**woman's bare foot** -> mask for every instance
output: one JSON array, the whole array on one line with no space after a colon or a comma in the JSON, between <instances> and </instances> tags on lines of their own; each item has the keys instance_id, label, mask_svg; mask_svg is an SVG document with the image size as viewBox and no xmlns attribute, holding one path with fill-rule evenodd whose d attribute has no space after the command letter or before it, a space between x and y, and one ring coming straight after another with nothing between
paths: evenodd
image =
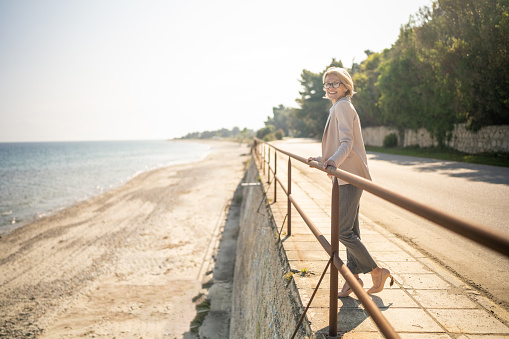
<instances>
[{"instance_id":1,"label":"woman's bare foot","mask_svg":"<svg viewBox=\"0 0 509 339\"><path fill-rule=\"evenodd\" d=\"M349 286L347 282L346 281L342 288L342 290L338 293L338 297L340 298L349 296L353 291ZM357 280L363 287L363 281L360 279L358 275L354 275L357 279Z\"/></svg>"}]
</instances>

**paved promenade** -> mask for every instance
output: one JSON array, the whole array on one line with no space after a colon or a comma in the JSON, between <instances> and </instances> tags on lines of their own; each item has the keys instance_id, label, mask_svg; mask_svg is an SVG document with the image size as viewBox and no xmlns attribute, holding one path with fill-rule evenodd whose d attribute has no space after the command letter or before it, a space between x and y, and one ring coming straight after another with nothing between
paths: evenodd
<instances>
[{"instance_id":1,"label":"paved promenade","mask_svg":"<svg viewBox=\"0 0 509 339\"><path fill-rule=\"evenodd\" d=\"M509 338L509 313L485 297L427 256L365 217L361 212L360 220L361 238L378 264L390 270L395 280L394 286L389 287L389 279L383 292L372 296L384 315L402 338ZM329 258L296 210L292 209L292 236L286 236L287 199L283 191L278 185L276 202L274 202L274 179L270 175L271 184L265 187L276 223L282 230L283 243L303 305L307 305ZM292 159L292 196L330 242L331 183L324 173ZM346 298L340 298L338 302L338 336L345 338L383 338L375 324L365 311L355 295ZM329 303L329 274L327 273L322 282L307 314L312 330L319 337L328 335ZM278 158L277 176L287 185L287 156ZM365 289L371 287L371 279L368 275L361 275ZM346 262L345 248L340 243L340 257ZM261 181L268 182L267 171ZM340 274L339 281L340 288L344 282Z\"/></svg>"}]
</instances>

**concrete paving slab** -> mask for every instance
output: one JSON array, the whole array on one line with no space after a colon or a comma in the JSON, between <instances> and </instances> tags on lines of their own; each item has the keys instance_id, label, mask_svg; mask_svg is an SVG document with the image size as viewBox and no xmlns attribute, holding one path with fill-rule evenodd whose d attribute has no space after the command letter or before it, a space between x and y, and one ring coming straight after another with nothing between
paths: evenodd
<instances>
[{"instance_id":1,"label":"concrete paving slab","mask_svg":"<svg viewBox=\"0 0 509 339\"><path fill-rule=\"evenodd\" d=\"M324 252L326 251L322 249L320 250L303 250L289 251L287 252L287 256L288 260L328 260L329 256L327 252Z\"/></svg>"},{"instance_id":2,"label":"concrete paving slab","mask_svg":"<svg viewBox=\"0 0 509 339\"><path fill-rule=\"evenodd\" d=\"M354 338L371 339L375 339L384 338L382 334L371 332L354 332L352 333L345 333L340 336L341 337L336 337L334 338L349 339ZM327 337L328 339L332 337Z\"/></svg>"},{"instance_id":3,"label":"concrete paving slab","mask_svg":"<svg viewBox=\"0 0 509 339\"><path fill-rule=\"evenodd\" d=\"M313 234L308 227L305 227L295 226L293 224L291 230L292 236L303 235L311 235ZM286 232L288 228L284 227L283 227L283 231Z\"/></svg>"},{"instance_id":4,"label":"concrete paving slab","mask_svg":"<svg viewBox=\"0 0 509 339\"><path fill-rule=\"evenodd\" d=\"M317 252L316 255L317 255L321 252L326 257L321 257L317 260L328 260L329 256L328 254L318 241L313 242L315 243L309 242L293 242L295 243L288 242L288 250L286 242L283 242L283 246L288 252L295 251L304 252L308 251ZM339 256L342 260L346 260L346 249L340 249ZM292 254L295 255L297 254Z\"/></svg>"},{"instance_id":5,"label":"concrete paving slab","mask_svg":"<svg viewBox=\"0 0 509 339\"><path fill-rule=\"evenodd\" d=\"M372 256L378 261L389 262L403 262L416 261L416 259L408 254L404 252L400 251L400 252L395 251L387 252L378 252L374 250L374 246L372 246L368 243L367 242L366 246L371 252Z\"/></svg>"},{"instance_id":6,"label":"concrete paving slab","mask_svg":"<svg viewBox=\"0 0 509 339\"><path fill-rule=\"evenodd\" d=\"M364 235L371 234L380 235L380 232L376 231L367 225L368 224L361 220L360 220L361 236Z\"/></svg>"},{"instance_id":7,"label":"concrete paving slab","mask_svg":"<svg viewBox=\"0 0 509 339\"><path fill-rule=\"evenodd\" d=\"M451 309L475 309L479 306L471 300L464 293L456 292L453 288L448 290L408 290L408 293L418 302L425 308L436 308Z\"/></svg>"},{"instance_id":8,"label":"concrete paving slab","mask_svg":"<svg viewBox=\"0 0 509 339\"><path fill-rule=\"evenodd\" d=\"M313 222L315 226L321 233L330 235L331 234L330 219L328 220L311 219Z\"/></svg>"},{"instance_id":9,"label":"concrete paving slab","mask_svg":"<svg viewBox=\"0 0 509 339\"><path fill-rule=\"evenodd\" d=\"M316 237L312 234L308 234L296 236L293 235L293 232L292 235L290 237L292 241L297 241L302 242L302 241L306 242L310 242L313 241L317 242L317 241ZM324 233L324 237L330 242L330 236L325 234Z\"/></svg>"},{"instance_id":10,"label":"concrete paving slab","mask_svg":"<svg viewBox=\"0 0 509 339\"><path fill-rule=\"evenodd\" d=\"M378 232L374 233L366 233L361 229L360 233L362 242L368 244L373 243L375 244L381 242L386 242L389 241L385 238L379 233Z\"/></svg>"},{"instance_id":11,"label":"concrete paving slab","mask_svg":"<svg viewBox=\"0 0 509 339\"><path fill-rule=\"evenodd\" d=\"M299 273L294 274L293 278L298 288L316 288L322 272L310 272L304 276ZM328 289L330 285L330 279L329 281L330 276L329 271L327 271L319 287L321 289ZM340 275L338 275L338 283L340 289L346 280ZM384 290L399 290L401 287L394 285L392 288L387 285ZM371 285L371 282L365 282L365 287L366 291ZM355 297L352 293L349 297ZM367 280L364 278L362 279L365 281Z\"/></svg>"},{"instance_id":12,"label":"concrete paving slab","mask_svg":"<svg viewBox=\"0 0 509 339\"><path fill-rule=\"evenodd\" d=\"M454 338L449 335L444 333L399 333L401 339L449 339Z\"/></svg>"},{"instance_id":13,"label":"concrete paving slab","mask_svg":"<svg viewBox=\"0 0 509 339\"><path fill-rule=\"evenodd\" d=\"M428 312L449 331L455 333L484 334L482 335L499 334L509 335L509 328L503 324L493 316L488 315L485 311L476 309L428 309Z\"/></svg>"},{"instance_id":14,"label":"concrete paving slab","mask_svg":"<svg viewBox=\"0 0 509 339\"><path fill-rule=\"evenodd\" d=\"M363 332L378 332L378 330L364 310L358 308L354 309L345 307L338 310L337 321L338 332L350 332L354 333ZM328 308L310 308L308 312L313 320L310 327L315 331L328 333L329 312Z\"/></svg>"},{"instance_id":15,"label":"concrete paving slab","mask_svg":"<svg viewBox=\"0 0 509 339\"><path fill-rule=\"evenodd\" d=\"M289 241L283 241L282 243L286 251L293 251L297 250L304 251L306 250L319 251L319 250L324 251L323 247L316 241L308 242L296 242L292 241L290 236Z\"/></svg>"},{"instance_id":16,"label":"concrete paving slab","mask_svg":"<svg viewBox=\"0 0 509 339\"><path fill-rule=\"evenodd\" d=\"M418 261L408 261L404 262L384 262L385 266L390 270L392 274L427 274L434 273L429 267L425 265Z\"/></svg>"},{"instance_id":17,"label":"concrete paving slab","mask_svg":"<svg viewBox=\"0 0 509 339\"><path fill-rule=\"evenodd\" d=\"M439 275L446 281L452 285L458 287L467 287L467 285L452 272L448 270L444 267L432 259L430 258L420 258L419 261L431 268L435 273Z\"/></svg>"},{"instance_id":18,"label":"concrete paving slab","mask_svg":"<svg viewBox=\"0 0 509 339\"><path fill-rule=\"evenodd\" d=\"M292 221L291 226L292 230L295 228L299 228L299 227L304 229L305 228L309 229L307 225L305 224L303 220L299 221L293 219L297 219L294 217L292 217ZM288 221L287 220L283 228L284 231L287 231L287 225ZM283 224L279 224L279 228L281 228L281 225Z\"/></svg>"},{"instance_id":19,"label":"concrete paving slab","mask_svg":"<svg viewBox=\"0 0 509 339\"><path fill-rule=\"evenodd\" d=\"M386 309L391 307L406 308L418 308L420 307L415 300L410 297L404 290L397 288L399 289L385 289L381 292L377 294L371 295L371 298L380 309ZM351 298L358 298L352 293ZM364 307L361 305L362 309Z\"/></svg>"},{"instance_id":20,"label":"concrete paving slab","mask_svg":"<svg viewBox=\"0 0 509 339\"><path fill-rule=\"evenodd\" d=\"M362 239L361 240L365 245L369 247L370 252L396 252L400 253L402 250L393 243L389 241L387 241L372 243L367 242Z\"/></svg>"},{"instance_id":21,"label":"concrete paving slab","mask_svg":"<svg viewBox=\"0 0 509 339\"><path fill-rule=\"evenodd\" d=\"M391 237L390 239L391 243L392 243L406 253L407 253L418 260L421 258L427 258L427 255L421 251L412 247L401 239L400 239L396 237Z\"/></svg>"},{"instance_id":22,"label":"concrete paving slab","mask_svg":"<svg viewBox=\"0 0 509 339\"><path fill-rule=\"evenodd\" d=\"M311 304L311 307L316 308L326 308L328 311L328 307L330 299L329 293L329 289L323 289L319 288ZM359 309L361 304L357 299L351 298L338 298L338 308L348 308ZM302 299L303 305L307 306L312 295L313 295L314 289L308 288L298 289Z\"/></svg>"},{"instance_id":23,"label":"concrete paving slab","mask_svg":"<svg viewBox=\"0 0 509 339\"><path fill-rule=\"evenodd\" d=\"M448 289L452 286L446 282L440 277L435 274L394 274L393 277L403 288L407 289L411 289L428 290L432 289L439 290Z\"/></svg>"},{"instance_id":24,"label":"concrete paving slab","mask_svg":"<svg viewBox=\"0 0 509 339\"><path fill-rule=\"evenodd\" d=\"M508 310L504 309L486 297L477 293L476 291L471 291L467 291L469 297L483 308L492 314L496 314L496 316L506 324L509 324L509 314Z\"/></svg>"},{"instance_id":25,"label":"concrete paving slab","mask_svg":"<svg viewBox=\"0 0 509 339\"><path fill-rule=\"evenodd\" d=\"M486 335L474 335L471 334L467 335L461 335L455 338L460 339L481 339L486 338ZM505 339L509 338L509 335L490 335L489 338L492 339Z\"/></svg>"},{"instance_id":26,"label":"concrete paving slab","mask_svg":"<svg viewBox=\"0 0 509 339\"><path fill-rule=\"evenodd\" d=\"M331 223L330 218L327 218L327 216L322 209L306 209L306 211L305 212L308 217L315 222L317 221L326 222L330 229L330 225Z\"/></svg>"},{"instance_id":27,"label":"concrete paving slab","mask_svg":"<svg viewBox=\"0 0 509 339\"><path fill-rule=\"evenodd\" d=\"M293 278L295 282L298 289L315 289L318 284L322 271L318 273L309 273L304 276L300 274L294 274ZM330 274L327 272L324 276L320 285L318 289L329 289L330 283ZM339 280L342 285L343 281L339 278Z\"/></svg>"},{"instance_id":28,"label":"concrete paving slab","mask_svg":"<svg viewBox=\"0 0 509 339\"><path fill-rule=\"evenodd\" d=\"M309 271L319 276L321 275L327 264L328 260L316 261L305 261L293 260L289 260L289 263L292 270L295 270L300 271L304 268Z\"/></svg>"},{"instance_id":29,"label":"concrete paving slab","mask_svg":"<svg viewBox=\"0 0 509 339\"><path fill-rule=\"evenodd\" d=\"M401 308L391 307L384 310L382 313L397 332L411 332L424 333L428 332L441 333L447 333L424 309L410 308Z\"/></svg>"}]
</instances>

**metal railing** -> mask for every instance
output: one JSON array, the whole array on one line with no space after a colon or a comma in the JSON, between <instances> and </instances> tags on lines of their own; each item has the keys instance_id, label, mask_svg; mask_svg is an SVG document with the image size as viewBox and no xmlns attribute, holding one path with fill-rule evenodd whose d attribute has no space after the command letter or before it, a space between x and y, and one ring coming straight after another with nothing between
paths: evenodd
<instances>
[{"instance_id":1,"label":"metal railing","mask_svg":"<svg viewBox=\"0 0 509 339\"><path fill-rule=\"evenodd\" d=\"M338 271L339 271L382 333L387 338L399 338L393 327L382 314L380 310L347 267L339 256L339 191L338 178L375 195L398 206L491 249L499 253L509 257L509 235L457 217L408 198L384 188L370 181L339 169L330 169L324 170L322 164L315 161L307 162L307 159L283 150L259 139L255 138L253 148L265 175L265 166L268 165L268 182L272 172L273 178L281 187L287 197L287 235L291 236L291 213L293 205L318 241L329 255L333 263L330 270L329 336L337 336L338 288ZM331 244L309 218L293 197L291 192L291 158L334 176L331 200ZM277 175L277 151L288 156L287 188ZM270 166L271 149L274 149L274 168ZM277 185L274 185L274 202L277 202ZM263 147L261 153L258 147L265 145L269 147Z\"/></svg>"}]
</instances>

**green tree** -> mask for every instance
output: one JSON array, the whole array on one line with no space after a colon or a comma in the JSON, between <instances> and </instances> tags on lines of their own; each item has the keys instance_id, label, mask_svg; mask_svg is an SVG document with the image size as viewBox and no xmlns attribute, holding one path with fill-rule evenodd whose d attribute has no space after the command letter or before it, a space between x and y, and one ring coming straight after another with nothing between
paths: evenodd
<instances>
[{"instance_id":1,"label":"green tree","mask_svg":"<svg viewBox=\"0 0 509 339\"><path fill-rule=\"evenodd\" d=\"M379 70L380 74L377 86L380 92L379 106L381 110L381 117L384 124L401 129L408 128L418 128L422 125L418 120L422 112L416 111L420 106L416 95L419 90L420 80L415 76L418 72L417 67L417 59L414 41L414 32L407 24L407 27L401 28L399 38L391 50L387 51L387 58L380 66Z\"/></svg>"},{"instance_id":2,"label":"green tree","mask_svg":"<svg viewBox=\"0 0 509 339\"><path fill-rule=\"evenodd\" d=\"M509 55L508 51L509 31L509 0L439 0L434 3L433 10L421 10L420 16L421 24L416 30L419 43L432 56L434 61L441 66L441 73L445 75L442 84L454 93L453 106L458 116L475 130L487 125L509 123Z\"/></svg>"},{"instance_id":3,"label":"green tree","mask_svg":"<svg viewBox=\"0 0 509 339\"><path fill-rule=\"evenodd\" d=\"M379 66L379 76L377 85L380 92L379 107L383 123L397 128L401 131L406 128L418 129L422 127L426 128L442 146L454 127L456 117L451 103L452 99L451 91L445 85L447 77L442 71L439 63L434 57L435 51L423 50L417 42L415 30L411 23L401 28L399 38L392 48L386 52L385 60Z\"/></svg>"},{"instance_id":4,"label":"green tree","mask_svg":"<svg viewBox=\"0 0 509 339\"><path fill-rule=\"evenodd\" d=\"M265 122L265 126L273 126L275 130L282 130L285 135L290 135L290 127L291 125L289 120L292 118L293 109L280 104L279 107L273 107L273 117L267 117L267 121Z\"/></svg>"},{"instance_id":5,"label":"green tree","mask_svg":"<svg viewBox=\"0 0 509 339\"><path fill-rule=\"evenodd\" d=\"M267 126L260 129L256 132L256 137L260 139L265 139L266 136L274 132L274 126L270 125Z\"/></svg>"},{"instance_id":6,"label":"green tree","mask_svg":"<svg viewBox=\"0 0 509 339\"><path fill-rule=\"evenodd\" d=\"M378 103L381 93L376 85L380 73L378 68L382 60L383 56L381 53L374 53L366 49L367 58L356 67L358 71L353 75L354 87L359 94L354 96L352 100L358 113L363 126L375 126L380 125L381 115Z\"/></svg>"}]
</instances>

